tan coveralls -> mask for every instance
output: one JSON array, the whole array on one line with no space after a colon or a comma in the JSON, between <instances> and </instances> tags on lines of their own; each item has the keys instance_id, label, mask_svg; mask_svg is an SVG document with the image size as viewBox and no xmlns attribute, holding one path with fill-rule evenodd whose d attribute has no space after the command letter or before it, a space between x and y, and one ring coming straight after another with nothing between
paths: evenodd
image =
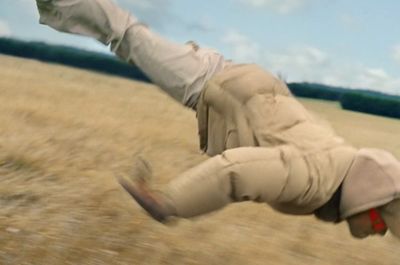
<instances>
[{"instance_id":1,"label":"tan coveralls","mask_svg":"<svg viewBox=\"0 0 400 265\"><path fill-rule=\"evenodd\" d=\"M219 209L231 202L249 200L267 203L281 212L293 214L310 214L329 200L342 182L357 150L344 143L342 139L336 136L329 127L317 120L292 96L285 84L256 65L234 65L225 61L221 55L212 50L200 49L197 53L189 46L172 44L152 33L132 16L117 7L108 0L37 0L41 23L46 24L58 30L93 37L106 44L110 44L113 51L127 61L135 64L140 68L157 84L168 93L188 106L197 107L201 148L213 157L201 164L183 173L171 182L164 192L176 214L182 217L191 217Z\"/></svg>"},{"instance_id":2,"label":"tan coveralls","mask_svg":"<svg viewBox=\"0 0 400 265\"><path fill-rule=\"evenodd\" d=\"M231 202L249 200L267 203L278 211L291 214L311 214L329 200L342 182L353 160L356 150L348 145L325 124L314 117L292 96L284 83L256 65L234 65L215 75L206 85L200 97L197 112L201 148L213 158L182 174L171 182L165 193L170 198L178 216L189 217L209 212L220 208Z\"/></svg>"}]
</instances>

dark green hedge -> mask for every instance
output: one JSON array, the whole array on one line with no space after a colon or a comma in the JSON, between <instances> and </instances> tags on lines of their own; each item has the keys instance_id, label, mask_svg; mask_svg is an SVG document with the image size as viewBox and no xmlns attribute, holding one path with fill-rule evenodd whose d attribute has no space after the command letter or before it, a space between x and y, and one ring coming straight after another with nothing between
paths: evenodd
<instances>
[{"instance_id":1,"label":"dark green hedge","mask_svg":"<svg viewBox=\"0 0 400 265\"><path fill-rule=\"evenodd\" d=\"M395 96L375 96L371 94L360 92L350 92L342 95L340 102L343 109L362 112L367 113L384 116L396 118L400 118L400 98Z\"/></svg>"},{"instance_id":2,"label":"dark green hedge","mask_svg":"<svg viewBox=\"0 0 400 265\"><path fill-rule=\"evenodd\" d=\"M342 88L329 86L320 84L310 83L288 83L288 86L291 91L295 96L311 98L329 100L338 101L340 98L342 94L346 92L346 89Z\"/></svg>"},{"instance_id":3,"label":"dark green hedge","mask_svg":"<svg viewBox=\"0 0 400 265\"><path fill-rule=\"evenodd\" d=\"M70 66L87 69L110 74L148 82L150 80L136 67L124 62L113 56L97 52L93 52L61 45L51 45L40 42L29 42L7 38L0 38L0 53L21 57L35 59L47 62L57 63Z\"/></svg>"},{"instance_id":4,"label":"dark green hedge","mask_svg":"<svg viewBox=\"0 0 400 265\"><path fill-rule=\"evenodd\" d=\"M396 118L400 118L400 96L384 94L380 92L358 89L357 90L311 83L289 83L288 86L295 96L319 99L339 101L343 109L390 117Z\"/></svg>"}]
</instances>

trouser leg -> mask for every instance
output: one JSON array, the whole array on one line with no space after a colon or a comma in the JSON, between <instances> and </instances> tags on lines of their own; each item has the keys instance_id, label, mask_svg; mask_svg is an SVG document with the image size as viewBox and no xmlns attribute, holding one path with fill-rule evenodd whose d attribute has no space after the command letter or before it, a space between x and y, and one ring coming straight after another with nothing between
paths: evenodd
<instances>
[{"instance_id":1,"label":"trouser leg","mask_svg":"<svg viewBox=\"0 0 400 265\"><path fill-rule=\"evenodd\" d=\"M175 99L190 107L194 107L205 82L215 74L223 69L225 61L221 55L213 51L202 50L196 51L190 45L176 44L160 37L138 21L135 17L117 6L111 0L37 0L41 23L46 24L60 31L92 37L107 45L111 44L111 50L124 60L137 66L155 83Z\"/></svg>"},{"instance_id":2,"label":"trouser leg","mask_svg":"<svg viewBox=\"0 0 400 265\"><path fill-rule=\"evenodd\" d=\"M299 180L305 179L302 175L306 175L304 163L296 163L296 169L291 167L290 157L284 149L278 148L245 147L228 150L221 155L213 157L192 169L184 173L170 183L164 194L169 199L169 203L175 210L177 216L186 218L204 214L220 209L232 202L237 202L249 200L275 204L282 194L286 183L290 174L297 174L301 175ZM294 197L297 190L301 191L306 182L299 181L298 187L292 191Z\"/></svg>"}]
</instances>

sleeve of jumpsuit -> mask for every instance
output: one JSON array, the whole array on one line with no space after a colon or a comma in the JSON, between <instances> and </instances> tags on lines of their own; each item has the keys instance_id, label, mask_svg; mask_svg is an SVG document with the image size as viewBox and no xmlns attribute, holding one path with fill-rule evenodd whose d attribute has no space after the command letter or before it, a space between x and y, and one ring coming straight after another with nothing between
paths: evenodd
<instances>
[{"instance_id":1,"label":"sleeve of jumpsuit","mask_svg":"<svg viewBox=\"0 0 400 265\"><path fill-rule=\"evenodd\" d=\"M136 17L115 5L111 0L36 0L40 16L40 23L45 24L59 31L91 37L107 45L111 44L111 50L124 60L137 66L156 84L177 100L190 107L194 107L198 96L206 81L210 79L213 75L223 69L225 61L222 55L210 49L200 49L196 52L191 45L178 44L169 41L150 31L148 27L138 21Z\"/></svg>"},{"instance_id":2,"label":"sleeve of jumpsuit","mask_svg":"<svg viewBox=\"0 0 400 265\"><path fill-rule=\"evenodd\" d=\"M169 204L177 216L187 218L205 214L222 208L230 203L251 200L257 202L264 202L273 205L295 200L307 190L308 180L308 173L307 166L302 157L298 155L295 149L285 146L275 148L251 147L243 147L228 150L221 154L207 160L201 164L189 170L170 182L167 188L163 192Z\"/></svg>"}]
</instances>

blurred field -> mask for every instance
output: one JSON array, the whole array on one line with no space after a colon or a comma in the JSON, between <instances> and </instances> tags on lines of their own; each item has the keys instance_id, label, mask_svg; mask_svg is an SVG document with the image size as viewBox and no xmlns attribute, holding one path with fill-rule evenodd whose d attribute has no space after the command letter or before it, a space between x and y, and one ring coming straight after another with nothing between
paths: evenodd
<instances>
[{"instance_id":1,"label":"blurred field","mask_svg":"<svg viewBox=\"0 0 400 265\"><path fill-rule=\"evenodd\" d=\"M180 172L206 159L198 150L195 114L167 97L154 86L119 78L28 60L0 56L0 264L34 265L95 264L208 264L212 265L275 264L311 265L315 264L372 265L400 264L400 242L390 236L356 240L351 237L344 223L336 225L322 223L311 217L295 217L279 214L260 204L245 203L233 205L217 213L193 220L182 220L173 225L165 226L152 221L115 182L115 175L129 175L136 156L140 154L151 161L155 175L154 185L160 187ZM386 148L400 158L400 121L340 110L336 104L312 100L302 100L306 106L332 122L332 126L343 136L355 145Z\"/></svg>"}]
</instances>

